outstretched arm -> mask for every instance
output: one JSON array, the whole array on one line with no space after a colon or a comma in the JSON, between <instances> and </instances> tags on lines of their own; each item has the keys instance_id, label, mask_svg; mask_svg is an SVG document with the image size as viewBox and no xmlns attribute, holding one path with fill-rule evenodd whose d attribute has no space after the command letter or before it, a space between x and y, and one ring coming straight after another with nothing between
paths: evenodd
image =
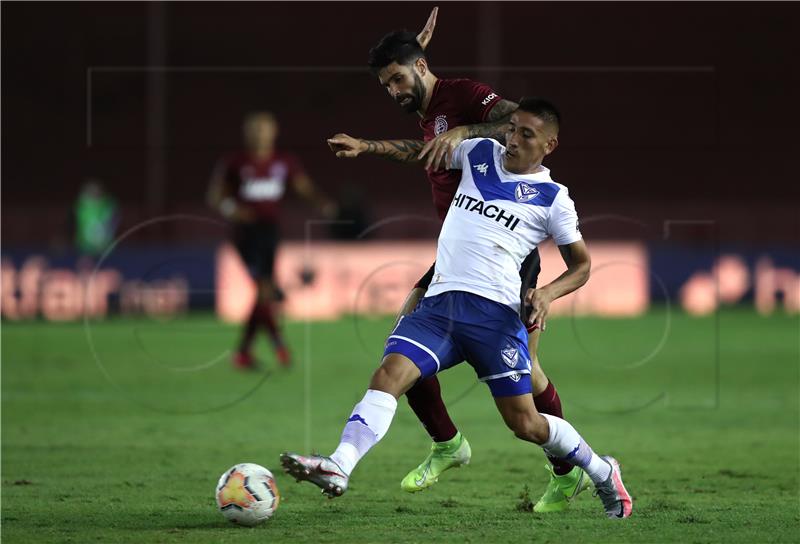
<instances>
[{"instance_id":1,"label":"outstretched arm","mask_svg":"<svg viewBox=\"0 0 800 544\"><path fill-rule=\"evenodd\" d=\"M399 162L405 162L409 163L420 162L419 154L424 145L424 141L411 139L391 140L366 140L352 137L346 134L340 133L327 140L329 146L338 158L354 158L362 154L371 154L384 157Z\"/></svg>"},{"instance_id":2,"label":"outstretched arm","mask_svg":"<svg viewBox=\"0 0 800 544\"><path fill-rule=\"evenodd\" d=\"M490 110L485 123L460 126L447 131L437 136L426 143L419 155L419 159L423 160L427 155L426 169L440 170L446 168L450 161L453 150L464 140L472 138L493 138L501 142L505 141L505 130L512 113L516 110L518 105L511 101L502 99Z\"/></svg>"},{"instance_id":3,"label":"outstretched arm","mask_svg":"<svg viewBox=\"0 0 800 544\"><path fill-rule=\"evenodd\" d=\"M336 216L337 207L335 203L318 190L316 186L308 175L304 173L298 173L291 179L292 186L296 193L310 204L318 209L323 216L327 218L332 218Z\"/></svg>"},{"instance_id":4,"label":"outstretched arm","mask_svg":"<svg viewBox=\"0 0 800 544\"><path fill-rule=\"evenodd\" d=\"M434 28L435 28L438 11L438 6L433 8L424 27L416 37L417 41L423 50L426 49L433 35Z\"/></svg>"},{"instance_id":5,"label":"outstretched arm","mask_svg":"<svg viewBox=\"0 0 800 544\"><path fill-rule=\"evenodd\" d=\"M587 247L583 239L570 244L558 246L563 259L568 269L549 284L537 289L529 289L525 297L525 302L532 306L527 326L535 324L545 331L546 319L552 301L576 290L587 282L590 274L591 260Z\"/></svg>"}]
</instances>

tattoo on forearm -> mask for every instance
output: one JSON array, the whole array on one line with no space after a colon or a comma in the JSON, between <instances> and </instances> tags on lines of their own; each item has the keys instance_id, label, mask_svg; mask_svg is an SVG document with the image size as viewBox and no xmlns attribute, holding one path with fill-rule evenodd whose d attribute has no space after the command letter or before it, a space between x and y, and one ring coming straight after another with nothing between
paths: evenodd
<instances>
[{"instance_id":1,"label":"tattoo on forearm","mask_svg":"<svg viewBox=\"0 0 800 544\"><path fill-rule=\"evenodd\" d=\"M497 140L503 142L505 138L505 127L507 123L503 122L484 123L479 125L471 125L467 127L467 138L492 138Z\"/></svg>"},{"instance_id":2,"label":"tattoo on forearm","mask_svg":"<svg viewBox=\"0 0 800 544\"><path fill-rule=\"evenodd\" d=\"M511 115L517 108L517 104L511 101L505 100L500 100L490 111L487 117L487 122L480 124L467 126L467 138L476 138L480 137L487 138L494 138L501 142L505 142L505 129Z\"/></svg>"},{"instance_id":3,"label":"tattoo on forearm","mask_svg":"<svg viewBox=\"0 0 800 544\"><path fill-rule=\"evenodd\" d=\"M420 140L409 140L365 141L367 148L366 152L369 153L383 156L392 160L400 162L416 162L419 154L424 146L424 142Z\"/></svg>"},{"instance_id":4,"label":"tattoo on forearm","mask_svg":"<svg viewBox=\"0 0 800 544\"><path fill-rule=\"evenodd\" d=\"M507 122L513 112L518 108L518 104L508 100L500 100L490 111L487 118L488 122L495 122L500 121Z\"/></svg>"}]
</instances>

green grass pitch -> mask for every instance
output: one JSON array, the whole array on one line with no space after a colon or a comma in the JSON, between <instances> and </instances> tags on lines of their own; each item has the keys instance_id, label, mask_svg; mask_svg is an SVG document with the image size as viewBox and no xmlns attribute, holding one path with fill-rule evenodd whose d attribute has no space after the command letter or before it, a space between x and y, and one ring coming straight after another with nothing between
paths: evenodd
<instances>
[{"instance_id":1,"label":"green grass pitch","mask_svg":"<svg viewBox=\"0 0 800 544\"><path fill-rule=\"evenodd\" d=\"M489 394L465 364L442 375L443 390L454 420L473 445L472 464L445 474L437 486L412 496L399 490L400 478L425 457L430 441L403 400L387 437L361 462L344 497L329 502L308 484L296 484L279 470L278 455L282 450L330 452L336 446L343 422L363 394L371 371L378 362L391 319L348 318L334 323L289 323L286 330L297 360L292 371L277 371L265 341L259 340L264 369L250 374L232 371L227 354L239 331L203 315L169 321L117 319L90 325L88 337L83 324L4 323L2 330L2 540L11 542L349 542L796 542L800 537L800 428L799 407L800 329L797 317L759 317L742 310L729 310L713 318L693 318L657 309L639 319L552 318L539 349L543 366L560 391L566 416L598 452L615 454L622 463L626 484L635 500L633 517L621 523L604 519L599 500L583 493L565 514L536 515L526 510L525 488L534 502L546 484L545 459L537 446L516 440L502 423ZM248 460L274 470L283 502L271 521L252 530L232 526L216 510L212 494L218 476L230 466Z\"/></svg>"}]
</instances>

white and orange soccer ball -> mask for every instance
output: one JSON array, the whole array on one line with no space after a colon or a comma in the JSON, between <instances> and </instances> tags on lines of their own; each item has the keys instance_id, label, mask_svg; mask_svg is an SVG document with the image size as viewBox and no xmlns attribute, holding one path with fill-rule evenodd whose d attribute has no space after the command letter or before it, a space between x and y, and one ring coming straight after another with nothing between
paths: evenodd
<instances>
[{"instance_id":1,"label":"white and orange soccer ball","mask_svg":"<svg viewBox=\"0 0 800 544\"><path fill-rule=\"evenodd\" d=\"M259 465L251 463L241 463L232 467L222 474L216 488L216 500L218 508L225 518L234 523L246 526L255 526L269 519L277 509L280 501L280 496L272 473L267 469Z\"/></svg>"}]
</instances>

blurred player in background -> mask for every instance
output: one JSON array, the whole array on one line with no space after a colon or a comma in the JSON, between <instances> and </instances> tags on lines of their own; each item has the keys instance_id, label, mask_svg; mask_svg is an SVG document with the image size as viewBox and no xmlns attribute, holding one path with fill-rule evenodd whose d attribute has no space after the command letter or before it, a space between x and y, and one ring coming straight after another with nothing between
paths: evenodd
<instances>
[{"instance_id":1,"label":"blurred player in background","mask_svg":"<svg viewBox=\"0 0 800 544\"><path fill-rule=\"evenodd\" d=\"M422 33L416 36L408 31L397 31L387 34L370 52L369 67L392 97L405 112L419 114L424 140L363 140L339 133L327 141L338 157L356 157L362 154L372 154L403 162L417 162L425 158L435 208L440 219L444 221L460 179L460 173L442 168L448 164L453 149L466 138L487 137L503 141L510 116L518 105L503 98L489 86L467 79L440 79L431 72L424 51L432 36L438 9L434 8ZM408 473L401 483L402 489L413 493L435 484L442 472L469 462L471 455L469 444L453 423L444 404L438 379L434 375L417 383L405 393L409 404L433 440L430 454L417 468ZM586 474L567 461L552 457L547 468L550 474L549 486L534 507L535 512L552 512L567 509L570 500L586 487ZM532 380L534 400L539 412L563 418L561 400L554 386L543 372L537 356L540 327L537 322L528 327L528 349L533 358ZM540 270L539 252L535 247L523 262L520 271L522 282L520 297L530 288L535 288ZM417 283L405 301L399 317L410 314L424 295L434 274L435 263ZM531 308L522 301L521 316L525 323Z\"/></svg>"},{"instance_id":2,"label":"blurred player in background","mask_svg":"<svg viewBox=\"0 0 800 544\"><path fill-rule=\"evenodd\" d=\"M115 199L106 192L101 181L94 179L89 179L84 184L74 206L75 246L83 256L98 257L113 242L119 219L118 209Z\"/></svg>"},{"instance_id":3,"label":"blurred player in background","mask_svg":"<svg viewBox=\"0 0 800 544\"><path fill-rule=\"evenodd\" d=\"M257 296L247 321L233 361L237 368L251 368L257 365L251 350L258 328L265 328L272 343L279 363L286 368L291 364L291 357L280 330L277 315L277 305L284 297L274 278L274 263L279 240L279 207L288 185L300 196L315 206L326 216L335 212L335 206L320 194L296 157L274 148L279 127L273 115L267 112L257 112L246 116L243 125L245 150L225 157L219 161L212 175L208 193L208 204L231 223L234 243L257 287Z\"/></svg>"},{"instance_id":4,"label":"blurred player in background","mask_svg":"<svg viewBox=\"0 0 800 544\"><path fill-rule=\"evenodd\" d=\"M452 367L466 359L489 388L504 422L520 439L540 445L550 457L567 460L585 471L594 483L608 518L629 518L633 501L623 485L619 463L612 457L596 455L571 424L561 418L538 412L532 398L531 363L527 348L527 330L520 318L520 266L529 253L549 236L556 243L568 268L557 278L540 289L527 289L524 300L533 307L528 323L544 324L552 301L583 286L590 276L590 257L578 227L578 216L566 187L554 182L541 160L558 146L559 113L551 103L540 99L523 99L507 125L507 148L491 139L478 138L465 140L452 151L449 167L461 172L459 185L439 235L434 278L416 311L400 320L387 339L380 368L374 372L364 398L355 406L344 427L338 447L331 456L281 454L282 465L294 478L314 483L329 497L341 496L348 487L350 475L360 460L387 433L396 411L397 399L418 381Z\"/></svg>"}]
</instances>

